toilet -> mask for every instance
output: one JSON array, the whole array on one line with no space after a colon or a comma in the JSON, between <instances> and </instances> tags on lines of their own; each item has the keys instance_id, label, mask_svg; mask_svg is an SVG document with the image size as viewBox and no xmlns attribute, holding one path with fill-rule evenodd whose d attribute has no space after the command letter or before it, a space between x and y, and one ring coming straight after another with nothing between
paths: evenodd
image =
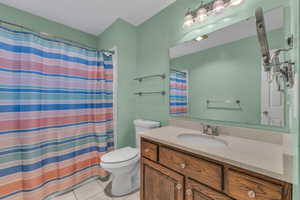
<instances>
[{"instance_id":1,"label":"toilet","mask_svg":"<svg viewBox=\"0 0 300 200\"><path fill-rule=\"evenodd\" d=\"M143 131L149 130L151 129L160 127L160 122L155 121L143 120L134 120L135 129L136 133L136 148L128 147L121 148L113 151L106 154L101 157L101 162L100 164L103 169L111 173L112 177L111 187L109 195L117 197L126 195L138 190L140 185L139 178L139 166L140 155L139 151L140 143L140 138L137 133Z\"/></svg>"}]
</instances>

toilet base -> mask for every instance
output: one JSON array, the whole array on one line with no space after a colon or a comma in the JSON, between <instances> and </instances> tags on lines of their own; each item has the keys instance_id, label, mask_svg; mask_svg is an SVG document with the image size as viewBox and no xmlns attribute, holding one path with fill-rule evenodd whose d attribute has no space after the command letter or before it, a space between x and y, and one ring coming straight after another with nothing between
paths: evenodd
<instances>
[{"instance_id":1,"label":"toilet base","mask_svg":"<svg viewBox=\"0 0 300 200\"><path fill-rule=\"evenodd\" d=\"M99 180L102 182L106 182L110 180L111 176L110 172L107 176L103 177L99 177Z\"/></svg>"},{"instance_id":2,"label":"toilet base","mask_svg":"<svg viewBox=\"0 0 300 200\"><path fill-rule=\"evenodd\" d=\"M138 160L137 162L129 166L125 166L120 168L112 169L114 168L106 168L106 170L111 172L111 182L107 185L105 189L105 193L109 196L114 197L120 197L125 196L129 194L131 194L139 190L140 184L140 166Z\"/></svg>"},{"instance_id":3,"label":"toilet base","mask_svg":"<svg viewBox=\"0 0 300 200\"><path fill-rule=\"evenodd\" d=\"M106 195L106 196L114 198L117 198L127 196L135 193L139 191L140 190L139 187L135 189L131 192L130 193L118 196L119 195L113 195L112 192L112 181L110 181L106 186L104 190L104 191Z\"/></svg>"}]
</instances>

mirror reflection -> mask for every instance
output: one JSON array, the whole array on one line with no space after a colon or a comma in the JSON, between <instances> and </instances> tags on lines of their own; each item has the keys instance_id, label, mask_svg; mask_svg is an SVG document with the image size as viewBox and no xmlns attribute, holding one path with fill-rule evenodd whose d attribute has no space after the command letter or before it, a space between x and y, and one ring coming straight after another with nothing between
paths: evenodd
<instances>
[{"instance_id":1,"label":"mirror reflection","mask_svg":"<svg viewBox=\"0 0 300 200\"><path fill-rule=\"evenodd\" d=\"M281 77L273 77L271 73L265 71L262 60L261 49L257 35L255 16L245 21L240 22L206 35L202 35L198 36L192 41L180 44L170 49L170 115L173 116L197 118L208 120L226 121L259 125L276 126L285 126L285 90L278 88L278 82ZM286 46L286 40L288 33L285 15L287 8L278 8L264 13L266 29L270 52L271 53Z\"/></svg>"}]
</instances>

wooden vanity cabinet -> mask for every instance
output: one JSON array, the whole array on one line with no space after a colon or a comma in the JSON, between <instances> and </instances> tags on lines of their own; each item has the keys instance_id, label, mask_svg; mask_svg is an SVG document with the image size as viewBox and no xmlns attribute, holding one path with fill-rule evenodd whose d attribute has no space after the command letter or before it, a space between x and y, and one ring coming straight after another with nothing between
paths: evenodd
<instances>
[{"instance_id":1,"label":"wooden vanity cabinet","mask_svg":"<svg viewBox=\"0 0 300 200\"><path fill-rule=\"evenodd\" d=\"M141 145L141 183L140 200L292 200L292 185L288 183L262 175L224 163L190 153L162 144L146 139L142 138Z\"/></svg>"},{"instance_id":2,"label":"wooden vanity cabinet","mask_svg":"<svg viewBox=\"0 0 300 200\"><path fill-rule=\"evenodd\" d=\"M142 168L141 169L142 173L141 184L141 199L146 200L184 200L184 177L181 175L175 172L161 166L145 158L142 158L141 163Z\"/></svg>"}]
</instances>

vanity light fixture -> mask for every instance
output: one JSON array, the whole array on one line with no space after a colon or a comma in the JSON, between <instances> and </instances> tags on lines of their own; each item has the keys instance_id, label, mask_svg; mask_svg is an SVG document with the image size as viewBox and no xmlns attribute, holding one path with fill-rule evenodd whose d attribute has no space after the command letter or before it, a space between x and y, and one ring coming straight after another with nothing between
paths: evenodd
<instances>
[{"instance_id":1,"label":"vanity light fixture","mask_svg":"<svg viewBox=\"0 0 300 200\"><path fill-rule=\"evenodd\" d=\"M197 37L193 40L197 41L200 41L208 38L208 35L202 35Z\"/></svg>"},{"instance_id":2,"label":"vanity light fixture","mask_svg":"<svg viewBox=\"0 0 300 200\"><path fill-rule=\"evenodd\" d=\"M203 22L207 20L209 16L220 14L228 8L232 7L236 7L240 5L247 0L214 0L204 5L202 0L200 6L196 9L193 10L189 9L186 14L185 14L183 27L187 28L191 26L195 23L199 23Z\"/></svg>"},{"instance_id":3,"label":"vanity light fixture","mask_svg":"<svg viewBox=\"0 0 300 200\"><path fill-rule=\"evenodd\" d=\"M194 20L193 13L191 11L188 11L185 16L184 19L184 25L182 26L186 27L190 27L194 22Z\"/></svg>"},{"instance_id":4,"label":"vanity light fixture","mask_svg":"<svg viewBox=\"0 0 300 200\"><path fill-rule=\"evenodd\" d=\"M203 7L201 8L199 8L197 12L197 13L196 21L198 22L202 22L206 20L207 18L207 9Z\"/></svg>"}]
</instances>

